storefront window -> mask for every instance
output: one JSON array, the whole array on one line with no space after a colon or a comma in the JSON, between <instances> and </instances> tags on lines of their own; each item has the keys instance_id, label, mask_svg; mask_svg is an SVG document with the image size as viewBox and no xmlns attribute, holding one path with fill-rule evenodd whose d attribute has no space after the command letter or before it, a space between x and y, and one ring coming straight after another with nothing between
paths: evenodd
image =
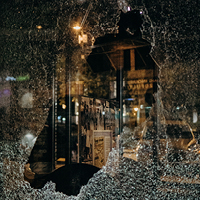
<instances>
[{"instance_id":1,"label":"storefront window","mask_svg":"<svg viewBox=\"0 0 200 200\"><path fill-rule=\"evenodd\" d=\"M197 1L139 1L128 0L106 1L102 0L92 1L87 0L65 1L16 0L3 3L1 7L0 52L0 159L0 199L162 199L198 199L200 182L199 173L200 156L199 135L199 124L200 102L199 83L200 73L198 68L199 64L199 6Z\"/></svg>"}]
</instances>

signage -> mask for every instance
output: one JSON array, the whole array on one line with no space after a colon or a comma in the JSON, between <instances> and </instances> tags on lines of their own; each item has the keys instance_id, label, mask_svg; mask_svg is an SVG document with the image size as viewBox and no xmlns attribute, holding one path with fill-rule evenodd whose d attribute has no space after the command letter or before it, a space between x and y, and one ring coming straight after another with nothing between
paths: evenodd
<instances>
[{"instance_id":1,"label":"signage","mask_svg":"<svg viewBox=\"0 0 200 200\"><path fill-rule=\"evenodd\" d=\"M109 153L112 149L112 131L108 130L94 130L93 133L93 165L97 167L101 168L105 165L109 155Z\"/></svg>"}]
</instances>

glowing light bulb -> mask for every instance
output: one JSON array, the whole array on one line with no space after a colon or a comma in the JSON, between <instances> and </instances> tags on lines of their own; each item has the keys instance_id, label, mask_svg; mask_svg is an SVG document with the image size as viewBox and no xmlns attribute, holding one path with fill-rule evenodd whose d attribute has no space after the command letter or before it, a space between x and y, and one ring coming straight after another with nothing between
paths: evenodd
<instances>
[{"instance_id":1,"label":"glowing light bulb","mask_svg":"<svg viewBox=\"0 0 200 200\"><path fill-rule=\"evenodd\" d=\"M80 30L82 28L80 26L79 26L72 27L76 30Z\"/></svg>"}]
</instances>

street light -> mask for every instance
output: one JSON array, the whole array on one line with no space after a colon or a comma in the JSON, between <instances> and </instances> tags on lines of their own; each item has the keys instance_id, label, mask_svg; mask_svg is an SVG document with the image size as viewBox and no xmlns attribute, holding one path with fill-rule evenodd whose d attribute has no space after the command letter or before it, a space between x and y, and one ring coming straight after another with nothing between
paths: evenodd
<instances>
[{"instance_id":1,"label":"street light","mask_svg":"<svg viewBox=\"0 0 200 200\"><path fill-rule=\"evenodd\" d=\"M73 29L78 30L82 29L81 28L80 26L74 26Z\"/></svg>"},{"instance_id":2,"label":"street light","mask_svg":"<svg viewBox=\"0 0 200 200\"><path fill-rule=\"evenodd\" d=\"M82 27L77 25L78 26L74 26L73 29L75 30L78 37L78 43L81 44L82 48L83 46L84 45L82 44L87 43L88 39L87 34L84 34L83 31Z\"/></svg>"}]
</instances>

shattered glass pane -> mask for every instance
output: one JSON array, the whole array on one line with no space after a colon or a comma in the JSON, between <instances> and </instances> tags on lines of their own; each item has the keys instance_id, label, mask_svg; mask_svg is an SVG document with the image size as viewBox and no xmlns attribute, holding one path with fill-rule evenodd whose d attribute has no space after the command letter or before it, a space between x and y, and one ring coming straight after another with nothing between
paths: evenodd
<instances>
[{"instance_id":1,"label":"shattered glass pane","mask_svg":"<svg viewBox=\"0 0 200 200\"><path fill-rule=\"evenodd\" d=\"M12 2L3 1L1 11L0 80L0 199L111 199L198 199L200 182L199 171L199 162L200 150L198 142L200 103L199 82L200 78L199 63L199 1L185 0L160 1L116 0L104 0L90 1L86 0L66 1L30 1L17 0ZM145 121L137 126L137 119L132 127L127 121L115 148L110 152L106 163L81 189L77 196L70 196L56 191L56 185L50 181L41 189L34 189L24 178L25 168L33 175L27 163L38 137L44 128L51 107L56 105L55 98L55 85L58 78L61 103L64 109L66 105L62 103L65 93L73 82L79 80L87 70L82 68L83 64L78 57L84 59L93 51L88 47L93 45L96 38L108 34L118 34L118 23L121 11L126 12L138 9L143 21L141 32L142 38L151 44L151 57L158 67L159 71L157 86L157 93L153 96L154 100L150 101L152 97L147 95L149 102L154 104L145 108ZM136 119L140 117L138 109L144 111L142 101L134 92L137 88L135 81L131 87L126 89L131 93L124 101L131 109L132 118ZM81 48L78 47L77 34L73 29L76 23L84 28L80 40ZM94 89L97 95L108 95L98 80ZM91 82L87 81L88 88L84 90L80 89L85 94L92 94L89 88ZM153 86L153 82L146 83L143 79L142 88ZM107 79L100 77L95 77L106 83ZM131 29L127 28L126 32L132 35ZM61 122L65 122L65 118L58 118ZM78 118L78 113L73 123L75 124ZM88 46L83 43L88 40ZM136 53L140 58L140 51ZM136 104L141 106L133 108Z\"/></svg>"}]
</instances>

